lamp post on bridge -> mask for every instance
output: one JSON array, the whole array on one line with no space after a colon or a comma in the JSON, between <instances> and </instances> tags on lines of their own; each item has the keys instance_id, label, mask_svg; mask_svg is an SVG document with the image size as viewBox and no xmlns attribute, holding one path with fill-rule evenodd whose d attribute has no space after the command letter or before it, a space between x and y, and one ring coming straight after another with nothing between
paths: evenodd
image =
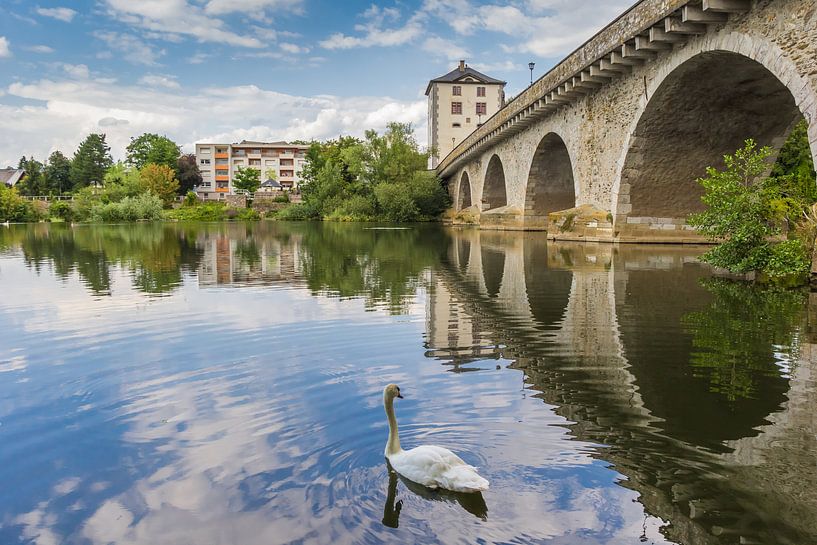
<instances>
[{"instance_id":1,"label":"lamp post on bridge","mask_svg":"<svg viewBox=\"0 0 817 545\"><path fill-rule=\"evenodd\" d=\"M530 84L532 87L533 79L533 72L535 65L535 63L533 62L529 62L528 65L528 67L530 71Z\"/></svg>"}]
</instances>

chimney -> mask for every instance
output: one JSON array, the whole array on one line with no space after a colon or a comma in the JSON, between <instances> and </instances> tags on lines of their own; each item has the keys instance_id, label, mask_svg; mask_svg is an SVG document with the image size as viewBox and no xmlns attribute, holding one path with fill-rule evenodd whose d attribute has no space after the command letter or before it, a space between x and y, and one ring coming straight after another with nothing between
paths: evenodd
<instances>
[{"instance_id":1,"label":"chimney","mask_svg":"<svg viewBox=\"0 0 817 545\"><path fill-rule=\"evenodd\" d=\"M466 65L464 60L460 60L459 62L459 66L458 68L460 72L464 72L465 70Z\"/></svg>"}]
</instances>

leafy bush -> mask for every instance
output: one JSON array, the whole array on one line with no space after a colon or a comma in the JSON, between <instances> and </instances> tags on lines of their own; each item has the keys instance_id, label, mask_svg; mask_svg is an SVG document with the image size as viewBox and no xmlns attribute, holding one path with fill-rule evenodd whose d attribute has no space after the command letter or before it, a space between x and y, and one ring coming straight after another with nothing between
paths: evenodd
<instances>
[{"instance_id":1,"label":"leafy bush","mask_svg":"<svg viewBox=\"0 0 817 545\"><path fill-rule=\"evenodd\" d=\"M192 191L188 191L186 194L183 202L184 206L195 206L198 202L198 197L196 193Z\"/></svg>"},{"instance_id":2,"label":"leafy bush","mask_svg":"<svg viewBox=\"0 0 817 545\"><path fill-rule=\"evenodd\" d=\"M245 221L256 221L261 219L261 216L259 212L251 208L238 209L235 218L236 220ZM231 208L228 212L232 210Z\"/></svg>"},{"instance_id":3,"label":"leafy bush","mask_svg":"<svg viewBox=\"0 0 817 545\"><path fill-rule=\"evenodd\" d=\"M291 202L290 200L289 193L285 192L280 195L278 195L273 198L273 202L278 203L287 203Z\"/></svg>"},{"instance_id":4,"label":"leafy bush","mask_svg":"<svg viewBox=\"0 0 817 545\"><path fill-rule=\"evenodd\" d=\"M127 197L118 202L108 203L107 204L99 203L91 209L90 220L97 222L129 222L143 220L158 220L162 218L163 202L159 197L151 194L143 194L136 197Z\"/></svg>"},{"instance_id":5,"label":"leafy bush","mask_svg":"<svg viewBox=\"0 0 817 545\"><path fill-rule=\"evenodd\" d=\"M279 220L288 221L303 221L320 219L320 215L317 209L306 203L297 203L278 211L275 217Z\"/></svg>"},{"instance_id":6,"label":"leafy bush","mask_svg":"<svg viewBox=\"0 0 817 545\"><path fill-rule=\"evenodd\" d=\"M23 222L32 222L40 220L40 215L32 202L26 200L20 196L16 189L12 188L8 188L5 184L0 183L0 221Z\"/></svg>"},{"instance_id":7,"label":"leafy bush","mask_svg":"<svg viewBox=\"0 0 817 545\"><path fill-rule=\"evenodd\" d=\"M451 204L449 196L433 173L424 171L415 173L409 185L409 192L416 205L422 220L427 220L435 218L444 212Z\"/></svg>"},{"instance_id":8,"label":"leafy bush","mask_svg":"<svg viewBox=\"0 0 817 545\"><path fill-rule=\"evenodd\" d=\"M353 195L347 199L328 215L327 219L335 221L358 221L365 222L374 220L376 215L375 204L372 199L359 195Z\"/></svg>"},{"instance_id":9,"label":"leafy bush","mask_svg":"<svg viewBox=\"0 0 817 545\"><path fill-rule=\"evenodd\" d=\"M70 222L73 218L74 214L72 206L67 201L55 201L50 206L49 211L49 215L54 218L58 218L67 222Z\"/></svg>"},{"instance_id":10,"label":"leafy bush","mask_svg":"<svg viewBox=\"0 0 817 545\"><path fill-rule=\"evenodd\" d=\"M374 190L378 205L382 212L383 217L388 221L397 222L406 222L417 221L420 215L420 211L411 195L403 184L382 183L375 186Z\"/></svg>"},{"instance_id":11,"label":"leafy bush","mask_svg":"<svg viewBox=\"0 0 817 545\"><path fill-rule=\"evenodd\" d=\"M703 255L702 260L735 273L759 272L761 278L777 282L789 278L804 278L810 265L806 245L798 239L774 242L773 238L781 234L780 221L789 218L793 210L802 211L810 206L805 196L791 192L786 183L790 181L788 176L761 178L768 168L767 159L774 153L770 147L758 148L752 139L746 141L742 149L724 157L725 170L708 168L706 177L698 180L705 190L702 200L708 209L689 218L689 223L710 239L720 241L720 244Z\"/></svg>"},{"instance_id":12,"label":"leafy bush","mask_svg":"<svg viewBox=\"0 0 817 545\"><path fill-rule=\"evenodd\" d=\"M184 206L177 209L165 211L165 218L180 221L193 221L210 222L223 221L225 217L225 207L223 203L215 202L205 202L192 206Z\"/></svg>"}]
</instances>

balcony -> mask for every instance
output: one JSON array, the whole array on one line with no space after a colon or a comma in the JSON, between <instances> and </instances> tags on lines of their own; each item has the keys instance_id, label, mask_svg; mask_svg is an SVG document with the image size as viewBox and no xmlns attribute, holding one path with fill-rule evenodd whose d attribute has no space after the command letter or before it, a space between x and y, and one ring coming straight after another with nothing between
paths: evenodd
<instances>
[{"instance_id":1,"label":"balcony","mask_svg":"<svg viewBox=\"0 0 817 545\"><path fill-rule=\"evenodd\" d=\"M215 190L215 192L220 193L229 193L229 187L216 187Z\"/></svg>"},{"instance_id":2,"label":"balcony","mask_svg":"<svg viewBox=\"0 0 817 545\"><path fill-rule=\"evenodd\" d=\"M216 181L230 182L229 181L229 175L216 175L215 177Z\"/></svg>"},{"instance_id":3,"label":"balcony","mask_svg":"<svg viewBox=\"0 0 817 545\"><path fill-rule=\"evenodd\" d=\"M229 154L227 153L216 153L215 156L216 159L227 159L229 158Z\"/></svg>"}]
</instances>

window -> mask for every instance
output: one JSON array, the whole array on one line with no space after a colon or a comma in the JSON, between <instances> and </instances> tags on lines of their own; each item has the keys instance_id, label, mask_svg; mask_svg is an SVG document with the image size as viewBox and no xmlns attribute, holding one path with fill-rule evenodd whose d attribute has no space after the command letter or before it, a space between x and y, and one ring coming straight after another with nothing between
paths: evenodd
<instances>
[{"instance_id":1,"label":"window","mask_svg":"<svg viewBox=\"0 0 817 545\"><path fill-rule=\"evenodd\" d=\"M487 103L483 102L477 102L476 105L476 114L479 115L486 115L487 113Z\"/></svg>"},{"instance_id":2,"label":"window","mask_svg":"<svg viewBox=\"0 0 817 545\"><path fill-rule=\"evenodd\" d=\"M211 164L211 160L209 158L207 159L202 159L201 158L200 163L204 165L209 165Z\"/></svg>"},{"instance_id":3,"label":"window","mask_svg":"<svg viewBox=\"0 0 817 545\"><path fill-rule=\"evenodd\" d=\"M461 127L461 123L457 122L453 123L452 122L452 127L457 128Z\"/></svg>"},{"instance_id":4,"label":"window","mask_svg":"<svg viewBox=\"0 0 817 545\"><path fill-rule=\"evenodd\" d=\"M462 102L452 102L451 105L451 113L454 114L462 114Z\"/></svg>"},{"instance_id":5,"label":"window","mask_svg":"<svg viewBox=\"0 0 817 545\"><path fill-rule=\"evenodd\" d=\"M265 163L266 166L273 166L275 165L275 161L273 160L266 160Z\"/></svg>"},{"instance_id":6,"label":"window","mask_svg":"<svg viewBox=\"0 0 817 545\"><path fill-rule=\"evenodd\" d=\"M461 86L453 86L453 89L452 94L455 96L461 96L462 92L461 93L462 89Z\"/></svg>"},{"instance_id":7,"label":"window","mask_svg":"<svg viewBox=\"0 0 817 545\"><path fill-rule=\"evenodd\" d=\"M477 87L477 96L480 97L485 97L486 95L486 89L487 88L479 86L481 87Z\"/></svg>"},{"instance_id":8,"label":"window","mask_svg":"<svg viewBox=\"0 0 817 545\"><path fill-rule=\"evenodd\" d=\"M200 148L199 153L200 154L210 154L211 152L211 148Z\"/></svg>"},{"instance_id":9,"label":"window","mask_svg":"<svg viewBox=\"0 0 817 545\"><path fill-rule=\"evenodd\" d=\"M259 159L250 159L249 161L249 165L252 166L261 166L261 160Z\"/></svg>"}]
</instances>

